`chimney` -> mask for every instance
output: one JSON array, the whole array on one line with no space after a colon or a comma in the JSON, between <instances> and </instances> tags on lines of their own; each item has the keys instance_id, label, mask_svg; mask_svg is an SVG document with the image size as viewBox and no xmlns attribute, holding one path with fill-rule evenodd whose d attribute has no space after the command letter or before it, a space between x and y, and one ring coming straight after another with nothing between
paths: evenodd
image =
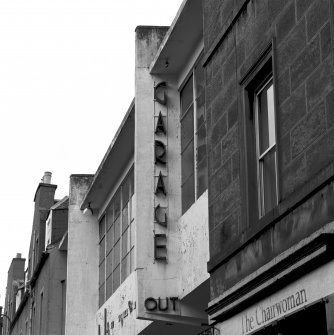
<instances>
[{"instance_id":1,"label":"chimney","mask_svg":"<svg viewBox=\"0 0 334 335\"><path fill-rule=\"evenodd\" d=\"M22 256L22 254L21 253L17 253L16 255L17 256L15 257L20 259Z\"/></svg>"},{"instance_id":2,"label":"chimney","mask_svg":"<svg viewBox=\"0 0 334 335\"><path fill-rule=\"evenodd\" d=\"M47 171L44 174L44 175L42 179L42 183L49 184L51 184L51 181L52 173Z\"/></svg>"}]
</instances>

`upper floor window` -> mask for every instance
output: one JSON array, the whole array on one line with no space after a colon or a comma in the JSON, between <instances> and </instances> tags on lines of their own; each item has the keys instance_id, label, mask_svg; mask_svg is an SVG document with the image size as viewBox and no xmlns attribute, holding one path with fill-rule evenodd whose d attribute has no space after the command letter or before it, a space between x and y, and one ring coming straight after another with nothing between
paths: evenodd
<instances>
[{"instance_id":1,"label":"upper floor window","mask_svg":"<svg viewBox=\"0 0 334 335\"><path fill-rule=\"evenodd\" d=\"M205 93L204 70L202 66L200 57L196 63L180 93L181 103L181 182L182 204L182 214L186 212L195 201L207 188L207 164L206 141L206 128L205 105Z\"/></svg>"},{"instance_id":2,"label":"upper floor window","mask_svg":"<svg viewBox=\"0 0 334 335\"><path fill-rule=\"evenodd\" d=\"M263 217L274 209L278 203L278 165L276 123L275 98L275 87L274 83L272 47L271 46L262 54L262 58L248 71L245 78L241 81L246 90L245 101L246 114L245 121L245 141L246 167L248 198L248 216L251 223Z\"/></svg>"},{"instance_id":3,"label":"upper floor window","mask_svg":"<svg viewBox=\"0 0 334 335\"><path fill-rule=\"evenodd\" d=\"M277 205L277 201L278 197L277 192L277 164L276 141L275 113L274 92L273 79L271 77L255 91L255 97L254 101L255 105L254 111L255 115L256 141L257 162L258 184L258 192L259 216L262 217Z\"/></svg>"},{"instance_id":4,"label":"upper floor window","mask_svg":"<svg viewBox=\"0 0 334 335\"><path fill-rule=\"evenodd\" d=\"M99 307L113 294L120 285L129 275L134 269L134 243L135 239L133 210L134 178L134 172L132 168L116 192L106 210L99 224L99 234L100 238L99 247Z\"/></svg>"}]
</instances>

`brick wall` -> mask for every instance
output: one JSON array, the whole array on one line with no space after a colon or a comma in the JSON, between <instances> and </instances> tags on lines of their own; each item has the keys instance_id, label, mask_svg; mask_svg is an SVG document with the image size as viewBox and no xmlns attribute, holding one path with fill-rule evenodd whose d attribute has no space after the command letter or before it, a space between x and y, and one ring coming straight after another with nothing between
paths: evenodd
<instances>
[{"instance_id":1,"label":"brick wall","mask_svg":"<svg viewBox=\"0 0 334 335\"><path fill-rule=\"evenodd\" d=\"M222 292L287 248L334 218L333 210L322 211L319 215L319 209L325 201L329 203L333 196L332 184L328 184L322 191L324 195L319 201L317 194L303 205L288 213L287 209L333 175L334 141L334 101L333 4L331 0L223 0L204 1L204 24L206 87L206 101L208 132L209 181L209 209L211 290L212 298L219 296ZM260 55L273 38L275 47L273 51L275 81L278 152L280 197L276 215L283 217L275 223L268 220L258 228L249 220L247 208L247 185L252 182L247 180L246 153L245 144L249 144L244 130L246 119L244 103L244 89L239 82L256 62ZM300 219L305 213L305 207L309 213L307 221ZM266 228L261 234L261 228ZM234 257L229 257L233 251Z\"/></svg>"}]
</instances>

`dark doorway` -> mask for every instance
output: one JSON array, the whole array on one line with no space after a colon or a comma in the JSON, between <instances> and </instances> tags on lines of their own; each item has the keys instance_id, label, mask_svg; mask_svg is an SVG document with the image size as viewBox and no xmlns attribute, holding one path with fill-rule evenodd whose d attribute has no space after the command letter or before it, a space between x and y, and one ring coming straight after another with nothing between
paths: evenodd
<instances>
[{"instance_id":1,"label":"dark doorway","mask_svg":"<svg viewBox=\"0 0 334 335\"><path fill-rule=\"evenodd\" d=\"M327 328L326 315L325 304L321 302L293 314L292 315L280 320L277 322L255 333L257 335L300 335L298 334L307 335L327 335Z\"/></svg>"}]
</instances>

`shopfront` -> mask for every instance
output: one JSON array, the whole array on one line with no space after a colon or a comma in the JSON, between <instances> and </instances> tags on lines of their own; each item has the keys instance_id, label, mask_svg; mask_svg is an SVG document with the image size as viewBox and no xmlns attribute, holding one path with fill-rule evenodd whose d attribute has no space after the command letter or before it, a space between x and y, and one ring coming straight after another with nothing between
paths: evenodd
<instances>
[{"instance_id":1,"label":"shopfront","mask_svg":"<svg viewBox=\"0 0 334 335\"><path fill-rule=\"evenodd\" d=\"M256 332L256 334L263 335L291 335L295 334L312 335L326 335L330 333L327 331L326 308L326 302L327 301L323 300L316 303L289 316L278 321L260 331Z\"/></svg>"},{"instance_id":2,"label":"shopfront","mask_svg":"<svg viewBox=\"0 0 334 335\"><path fill-rule=\"evenodd\" d=\"M278 291L246 308L235 315L215 325L220 330L220 334L239 335L290 335L294 334L313 335L322 335L333 334L334 328L334 261L331 261L286 286Z\"/></svg>"}]
</instances>

